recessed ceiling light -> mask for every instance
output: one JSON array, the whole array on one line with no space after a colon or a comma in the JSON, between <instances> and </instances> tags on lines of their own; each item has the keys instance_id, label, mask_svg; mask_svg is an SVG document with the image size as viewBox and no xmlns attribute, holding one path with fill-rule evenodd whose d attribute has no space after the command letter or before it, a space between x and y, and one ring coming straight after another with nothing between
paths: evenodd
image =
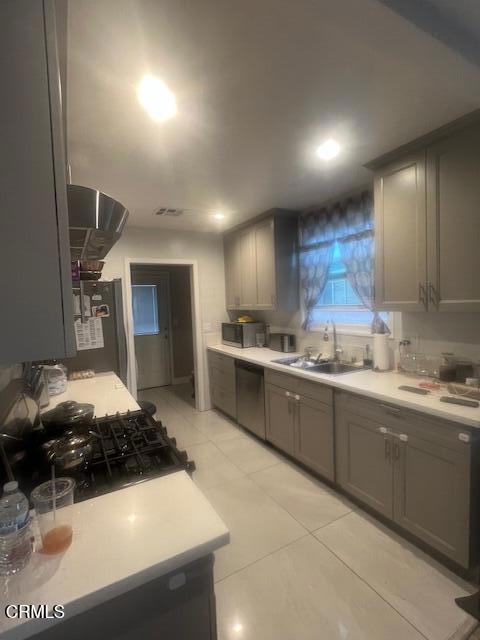
<instances>
[{"instance_id":1,"label":"recessed ceiling light","mask_svg":"<svg viewBox=\"0 0 480 640\"><path fill-rule=\"evenodd\" d=\"M174 116L177 112L177 108L175 95L170 91L164 82L152 75L145 75L139 85L137 93L138 99L140 103L145 109L152 119L158 121L164 121Z\"/></svg>"},{"instance_id":2,"label":"recessed ceiling light","mask_svg":"<svg viewBox=\"0 0 480 640\"><path fill-rule=\"evenodd\" d=\"M332 159L337 156L340 150L340 146L336 140L332 139L328 139L319 146L316 151L317 156L324 160L328 160Z\"/></svg>"},{"instance_id":3,"label":"recessed ceiling light","mask_svg":"<svg viewBox=\"0 0 480 640\"><path fill-rule=\"evenodd\" d=\"M225 214L224 214L220 212L217 212L213 214L213 218L217 220L223 220L225 218Z\"/></svg>"}]
</instances>

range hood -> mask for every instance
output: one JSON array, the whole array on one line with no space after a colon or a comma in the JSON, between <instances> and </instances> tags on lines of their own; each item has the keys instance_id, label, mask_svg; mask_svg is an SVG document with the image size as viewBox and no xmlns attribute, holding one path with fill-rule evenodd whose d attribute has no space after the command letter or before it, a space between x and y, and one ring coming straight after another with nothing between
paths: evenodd
<instances>
[{"instance_id":1,"label":"range hood","mask_svg":"<svg viewBox=\"0 0 480 640\"><path fill-rule=\"evenodd\" d=\"M120 237L127 220L129 212L123 205L109 196L97 190L78 185L67 184L71 257L72 261L78 260L103 259Z\"/></svg>"}]
</instances>

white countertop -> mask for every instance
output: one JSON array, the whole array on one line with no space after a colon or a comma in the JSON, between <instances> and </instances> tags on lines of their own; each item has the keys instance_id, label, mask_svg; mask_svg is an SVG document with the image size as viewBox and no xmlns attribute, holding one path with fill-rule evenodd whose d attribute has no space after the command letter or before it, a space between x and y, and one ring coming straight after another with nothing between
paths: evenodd
<instances>
[{"instance_id":1,"label":"white countertop","mask_svg":"<svg viewBox=\"0 0 480 640\"><path fill-rule=\"evenodd\" d=\"M2 608L7 604L63 604L65 608L65 619L80 613L210 553L229 542L229 533L225 525L202 493L184 470L173 474L150 480L79 503L72 506L74 535L71 547L61 556L48 556L35 552L30 562L19 574L0 579L0 639L5 640L23 640L59 622L55 620L31 620L7 619ZM66 393L52 397L48 410L65 400L95 403L97 416L139 409L138 404L114 373L105 373L90 379L70 382Z\"/></svg>"},{"instance_id":2,"label":"white countertop","mask_svg":"<svg viewBox=\"0 0 480 640\"><path fill-rule=\"evenodd\" d=\"M314 373L272 362L272 360L298 355L294 353L283 353L264 348L255 347L242 349L225 345L208 346L208 349L281 372L332 386L336 388L370 397L434 416L456 422L469 427L480 428L480 408L464 407L457 405L451 405L440 402L440 395L450 395L444 386L438 391L432 391L428 396L422 396L398 389L400 385L416 386L419 380L393 371L385 372L376 372L368 370L338 375L334 375Z\"/></svg>"},{"instance_id":3,"label":"white countertop","mask_svg":"<svg viewBox=\"0 0 480 640\"><path fill-rule=\"evenodd\" d=\"M67 389L64 393L50 397L50 404L41 411L44 412L52 409L60 403L69 400L74 400L80 403L90 403L95 405L95 417L101 417L107 414L111 415L118 412L123 413L129 410L134 411L140 408L138 404L120 379L112 372L106 373L98 373L95 377L82 380L69 381Z\"/></svg>"}]
</instances>

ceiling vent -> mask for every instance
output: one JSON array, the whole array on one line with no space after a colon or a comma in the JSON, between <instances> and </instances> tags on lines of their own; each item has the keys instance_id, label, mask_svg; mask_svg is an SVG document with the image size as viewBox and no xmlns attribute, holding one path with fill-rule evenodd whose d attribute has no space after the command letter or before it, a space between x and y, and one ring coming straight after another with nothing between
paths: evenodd
<instances>
[{"instance_id":1,"label":"ceiling vent","mask_svg":"<svg viewBox=\"0 0 480 640\"><path fill-rule=\"evenodd\" d=\"M155 211L153 215L158 216L164 216L177 217L183 214L185 210L169 207L162 207Z\"/></svg>"}]
</instances>

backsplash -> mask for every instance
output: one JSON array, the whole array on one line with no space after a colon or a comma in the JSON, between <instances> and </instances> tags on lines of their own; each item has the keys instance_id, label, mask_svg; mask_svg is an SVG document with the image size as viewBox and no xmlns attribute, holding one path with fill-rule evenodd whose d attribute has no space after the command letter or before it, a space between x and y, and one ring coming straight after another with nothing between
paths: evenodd
<instances>
[{"instance_id":1,"label":"backsplash","mask_svg":"<svg viewBox=\"0 0 480 640\"><path fill-rule=\"evenodd\" d=\"M398 341L404 338L409 338L412 342L412 349L417 351L434 355L439 355L443 352L451 352L480 362L480 314L474 313L396 313L394 318L395 330L395 336L392 340L392 351L397 345ZM321 347L322 331L313 331L307 332L301 329L301 312L290 314L258 311L251 314L256 318L270 324L271 332L283 331L295 334L297 338L297 351L302 351L306 346ZM361 357L361 353L368 342L372 345L373 341L370 336L363 336L339 334L337 339L339 344L349 356Z\"/></svg>"}]
</instances>

